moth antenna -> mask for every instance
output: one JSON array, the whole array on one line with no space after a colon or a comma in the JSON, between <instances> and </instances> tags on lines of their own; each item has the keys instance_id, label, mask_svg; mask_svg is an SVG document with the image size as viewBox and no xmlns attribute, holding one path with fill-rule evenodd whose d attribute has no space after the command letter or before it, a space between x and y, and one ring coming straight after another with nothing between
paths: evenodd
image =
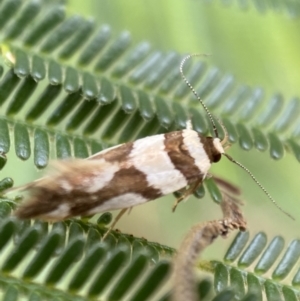
<instances>
[{"instance_id":1,"label":"moth antenna","mask_svg":"<svg viewBox=\"0 0 300 301\"><path fill-rule=\"evenodd\" d=\"M191 54L187 56L181 61L180 68L181 77L200 103L204 109L208 116L211 122L216 139L217 138L219 138L218 130L214 121L213 116L201 98L183 73L183 67L187 60L188 60L193 57L202 56L207 56L209 55L194 53L196 54ZM255 183L256 183L269 199L278 209L293 220L295 220L295 218L278 205L274 199L260 183L250 171L250 170L237 161L227 154L226 153L222 153L224 156L247 172ZM219 122L224 132L224 137L222 141L221 142L222 146L226 144L228 140L228 132L226 128L222 122L218 119Z\"/></svg>"},{"instance_id":2,"label":"moth antenna","mask_svg":"<svg viewBox=\"0 0 300 301\"><path fill-rule=\"evenodd\" d=\"M221 140L221 145L223 146L228 142L229 136L228 132L225 126L222 121L218 118L215 117L219 123L224 133L224 137L222 141Z\"/></svg>"},{"instance_id":3,"label":"moth antenna","mask_svg":"<svg viewBox=\"0 0 300 301\"><path fill-rule=\"evenodd\" d=\"M190 89L197 99L200 102L208 116L211 122L215 136L217 139L219 136L216 125L213 119L212 115L207 107L201 98L191 84L187 79L183 72L183 67L186 61L191 58L193 57L200 56L209 56L205 54L199 54L195 53L197 54L192 54L185 57L181 62L180 66L180 70L181 76L184 81L186 84Z\"/></svg>"},{"instance_id":4,"label":"moth antenna","mask_svg":"<svg viewBox=\"0 0 300 301\"><path fill-rule=\"evenodd\" d=\"M247 172L253 180L261 189L273 204L282 212L286 215L293 220L295 220L295 218L287 212L281 207L279 206L273 198L262 185L255 177L250 171L249 169L244 166L239 162L234 159L229 155L225 153L222 154L229 159L229 160L237 165Z\"/></svg>"}]
</instances>

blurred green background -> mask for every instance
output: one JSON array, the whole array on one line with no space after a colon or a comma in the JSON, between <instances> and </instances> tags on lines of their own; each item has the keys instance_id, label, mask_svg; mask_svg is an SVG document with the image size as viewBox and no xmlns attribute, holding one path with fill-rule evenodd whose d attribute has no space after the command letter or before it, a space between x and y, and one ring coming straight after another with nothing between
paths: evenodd
<instances>
[{"instance_id":1,"label":"blurred green background","mask_svg":"<svg viewBox=\"0 0 300 301\"><path fill-rule=\"evenodd\" d=\"M285 11L277 12L270 10L263 14L258 12L257 8L248 0L249 5L247 10L241 10L238 1L226 1L234 4L226 6L222 5L222 1L209 1L193 0L183 1L177 0L173 1L145 0L140 1L132 0L121 1L117 0L89 0L83 2L79 0L70 0L67 7L70 14L79 14L92 17L100 24L107 23L113 26L116 33L125 30L131 31L133 40L137 42L143 40L150 41L154 49L163 50L173 50L183 53L199 52L212 54L211 63L217 66L223 71L233 73L240 82L255 86L261 86L268 92L280 91L288 98L298 93L300 63L297 59L300 45L299 32L300 20L296 18L290 18Z\"/></svg>"},{"instance_id":2,"label":"blurred green background","mask_svg":"<svg viewBox=\"0 0 300 301\"><path fill-rule=\"evenodd\" d=\"M175 51L181 53L207 53L213 55L207 59L209 65L218 67L225 73L232 73L239 84L246 84L252 87L262 87L268 97L277 92L281 92L287 101L299 94L300 67L299 52L300 47L299 30L299 19L290 17L285 11L268 10L262 14L251 3L247 10L242 10L236 1L230 6L222 5L221 1L211 1L187 0L183 1L175 0L85 0L70 0L66 3L69 15L78 14L94 18L99 25L107 23L112 27L116 36L123 30L128 30L132 35L133 42L149 41L154 49L164 51ZM232 156L247 166L283 208L297 217L295 222L290 220L273 206L250 177L236 166L225 160L213 167L212 172L229 180L241 188L245 202L244 211L247 218L250 232L253 234L260 230L264 230L270 236L277 234L284 236L288 240L298 236L298 229L300 225L300 192L298 188L300 166L294 157L288 154L278 162L271 159L268 153L261 153L255 150L248 152L243 151L235 144L229 151ZM122 218L117 227L123 231L171 246L177 247L183 236L193 224L221 217L220 208L210 200L209 196L199 200L193 198L178 207L176 213L172 214L171 209L174 199L172 195L163 200L161 199L133 209L129 216ZM219 241L209 252L209 256L213 256L222 249L226 249L223 241ZM30 159L26 164L31 165Z\"/></svg>"},{"instance_id":3,"label":"blurred green background","mask_svg":"<svg viewBox=\"0 0 300 301\"><path fill-rule=\"evenodd\" d=\"M173 50L183 53L201 52L211 54L209 64L217 66L223 71L234 75L238 83L262 87L267 96L280 91L287 100L300 94L300 66L299 51L300 47L299 30L300 22L298 18L291 18L286 11L268 10L263 14L251 3L246 10L242 10L235 0L232 5L222 5L221 1L137 0L91 0L87 1L71 0L68 3L68 11L71 15L77 13L93 17L100 24L107 23L113 26L116 34L124 30L131 31L133 42L149 41L154 49L166 51ZM293 222L275 208L246 174L236 166L225 160L213 168L213 172L231 181L242 189L246 205L244 211L252 234L262 229L270 235L279 234L288 239L298 236L298 228L300 224L300 193L298 186L300 167L295 158L288 153L283 160L276 162L270 158L268 153L260 153L255 150L249 152L241 151L237 145L228 152L252 171L282 207L292 213L297 219ZM129 217L123 217L118 226L121 230L175 246L193 223L220 217L220 209L207 197L202 200L191 199L186 203L179 206L175 214L170 213L174 198L170 196L164 200L160 200L134 208ZM223 247L225 243L221 241L215 246L215 250Z\"/></svg>"}]
</instances>

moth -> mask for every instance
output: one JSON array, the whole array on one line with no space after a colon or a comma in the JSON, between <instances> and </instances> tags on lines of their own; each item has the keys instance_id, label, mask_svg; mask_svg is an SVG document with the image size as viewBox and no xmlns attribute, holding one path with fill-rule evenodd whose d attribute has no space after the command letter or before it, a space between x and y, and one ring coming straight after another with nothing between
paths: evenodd
<instances>
[{"instance_id":1,"label":"moth","mask_svg":"<svg viewBox=\"0 0 300 301\"><path fill-rule=\"evenodd\" d=\"M37 218L54 221L65 219L76 216L86 216L111 210L122 209L122 213L131 207L142 204L177 191L182 193L174 205L174 210L178 203L194 192L203 182L207 175L212 163L216 163L224 156L244 169L260 187L274 204L275 201L250 172L250 171L225 153L227 146L227 135L221 141L213 117L206 106L186 78L183 72L183 64L190 58L199 54L195 54L185 57L180 65L180 71L182 78L197 98L207 114L212 125L215 137L206 137L193 130L189 121L185 130L146 137L135 141L115 146L100 152L86 159L59 160L53 162L54 172L22 187L29 192L29 197L17 208L15 215L21 218Z\"/></svg>"},{"instance_id":2,"label":"moth","mask_svg":"<svg viewBox=\"0 0 300 301\"><path fill-rule=\"evenodd\" d=\"M78 159L54 162L54 173L24 187L31 192L30 198L18 208L15 214L22 218L39 218L53 220L60 220L75 216L90 215L101 212L132 207L188 187L186 191L190 194L200 185L207 174L212 163L219 161L224 151L220 139L202 136L192 129L187 128L185 130L147 137L104 150L86 160Z\"/></svg>"}]
</instances>

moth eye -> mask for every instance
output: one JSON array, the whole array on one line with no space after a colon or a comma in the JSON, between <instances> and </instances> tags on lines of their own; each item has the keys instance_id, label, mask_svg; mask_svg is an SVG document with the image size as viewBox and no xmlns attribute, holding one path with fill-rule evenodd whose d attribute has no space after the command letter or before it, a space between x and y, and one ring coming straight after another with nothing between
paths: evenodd
<instances>
[{"instance_id":1,"label":"moth eye","mask_svg":"<svg viewBox=\"0 0 300 301\"><path fill-rule=\"evenodd\" d=\"M217 153L213 155L213 162L216 163L220 161L222 156L220 153Z\"/></svg>"}]
</instances>

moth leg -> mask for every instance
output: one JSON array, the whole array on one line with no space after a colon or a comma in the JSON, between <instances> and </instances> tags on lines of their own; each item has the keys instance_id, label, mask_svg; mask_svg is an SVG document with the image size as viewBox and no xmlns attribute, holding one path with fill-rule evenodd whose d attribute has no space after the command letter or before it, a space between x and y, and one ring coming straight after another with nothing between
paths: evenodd
<instances>
[{"instance_id":1,"label":"moth leg","mask_svg":"<svg viewBox=\"0 0 300 301\"><path fill-rule=\"evenodd\" d=\"M239 205L241 205L242 204L240 200L238 200L223 192L222 191L223 198L221 203L221 207L223 214L223 218L224 224L226 220L227 222L228 220L231 225L230 230L234 229L238 229L241 231L245 231L246 229L247 224L245 220Z\"/></svg>"},{"instance_id":2,"label":"moth leg","mask_svg":"<svg viewBox=\"0 0 300 301\"><path fill-rule=\"evenodd\" d=\"M207 173L205 177L205 179L209 179L213 177L214 179L214 177L211 173Z\"/></svg>"},{"instance_id":3,"label":"moth leg","mask_svg":"<svg viewBox=\"0 0 300 301\"><path fill-rule=\"evenodd\" d=\"M176 208L180 202L187 198L188 197L195 192L195 191L202 183L202 179L200 179L195 182L191 184L189 188L183 190L183 192L181 196L177 198L172 208L172 212L175 212Z\"/></svg>"},{"instance_id":4,"label":"moth leg","mask_svg":"<svg viewBox=\"0 0 300 301\"><path fill-rule=\"evenodd\" d=\"M232 195L238 196L241 195L241 191L240 188L230 182L229 181L215 175L213 175L213 178L216 183L224 192L229 193Z\"/></svg>"},{"instance_id":5,"label":"moth leg","mask_svg":"<svg viewBox=\"0 0 300 301\"><path fill-rule=\"evenodd\" d=\"M105 239L108 235L113 229L117 223L125 213L128 209L132 209L130 208L125 208L121 210L115 218L113 222L106 232L105 233L103 237L102 236L102 241L106 240Z\"/></svg>"}]
</instances>

